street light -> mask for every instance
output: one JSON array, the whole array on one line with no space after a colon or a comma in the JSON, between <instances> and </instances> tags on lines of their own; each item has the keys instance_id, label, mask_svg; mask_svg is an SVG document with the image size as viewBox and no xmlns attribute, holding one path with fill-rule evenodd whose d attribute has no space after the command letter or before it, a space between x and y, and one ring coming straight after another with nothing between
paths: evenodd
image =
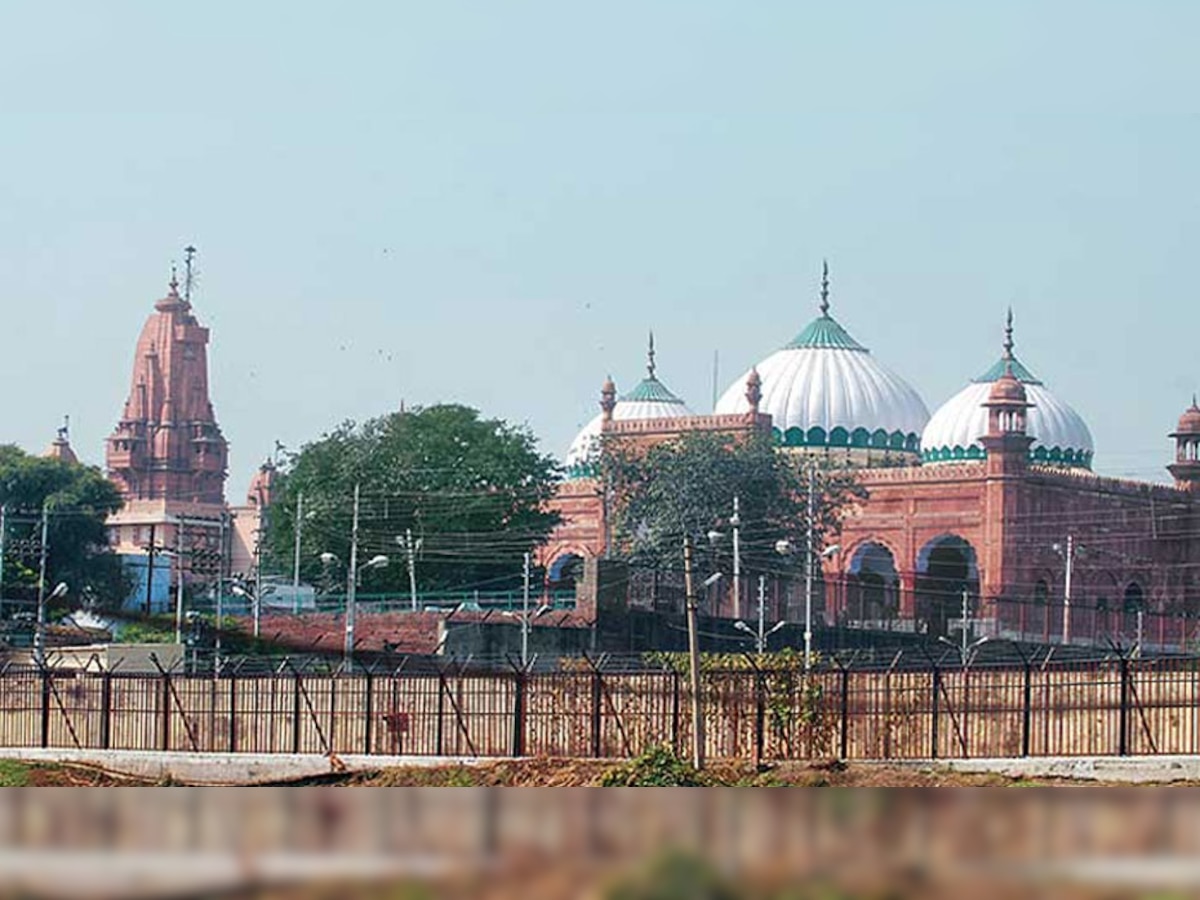
<instances>
[{"instance_id":1,"label":"street light","mask_svg":"<svg viewBox=\"0 0 1200 900\"><path fill-rule=\"evenodd\" d=\"M522 668L526 668L528 664L528 640L532 621L537 619L552 611L552 605L544 604L532 612L527 609L520 612L509 610L502 611L501 616L517 619L521 627L521 658Z\"/></svg>"},{"instance_id":2,"label":"street light","mask_svg":"<svg viewBox=\"0 0 1200 900\"><path fill-rule=\"evenodd\" d=\"M813 537L810 517L806 550L805 571L805 600L804 665L806 673L811 666L812 642L812 605L813 583ZM784 539L776 542L774 550L781 555L791 555L795 549L790 541ZM817 557L821 560L831 557L840 550L840 545L835 544L823 549Z\"/></svg>"},{"instance_id":3,"label":"street light","mask_svg":"<svg viewBox=\"0 0 1200 900\"><path fill-rule=\"evenodd\" d=\"M356 611L356 591L362 572L366 570L386 568L390 561L388 556L380 554L376 555L360 566L357 562L357 547L354 543L351 548L350 563L347 573L347 591L346 595L344 661L348 672L352 666L352 656L355 643ZM338 562L338 558L331 552L322 552L318 557L325 566L330 566Z\"/></svg>"},{"instance_id":4,"label":"street light","mask_svg":"<svg viewBox=\"0 0 1200 900\"><path fill-rule=\"evenodd\" d=\"M760 575L758 586L758 621L757 634L744 622L739 620L734 623L735 628L756 638L756 651L760 656L765 652L767 644L767 637L784 627L787 621L783 620L778 622L768 630L765 629L765 593L766 575Z\"/></svg>"},{"instance_id":5,"label":"street light","mask_svg":"<svg viewBox=\"0 0 1200 900\"><path fill-rule=\"evenodd\" d=\"M733 614L735 618L741 616L740 584L741 570L740 545L740 527L741 523L739 497L735 496L733 500L733 512L728 522L732 528L732 550L733 560L732 583ZM724 532L714 529L707 532L707 537L711 545L715 546L724 539Z\"/></svg>"}]
</instances>

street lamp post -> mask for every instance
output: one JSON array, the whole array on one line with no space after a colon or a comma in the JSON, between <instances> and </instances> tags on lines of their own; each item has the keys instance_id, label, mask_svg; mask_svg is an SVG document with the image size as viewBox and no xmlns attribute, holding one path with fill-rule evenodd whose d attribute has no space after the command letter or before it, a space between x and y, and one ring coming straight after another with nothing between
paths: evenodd
<instances>
[{"instance_id":1,"label":"street lamp post","mask_svg":"<svg viewBox=\"0 0 1200 900\"><path fill-rule=\"evenodd\" d=\"M812 645L812 609L813 567L815 562L813 548L813 535L810 516L805 565L805 599L804 668L807 673L811 667ZM794 545L789 541L785 539L776 542L775 547L776 552L782 555L791 555L794 551ZM832 545L823 549L817 558L821 560L831 557L840 550L840 545Z\"/></svg>"},{"instance_id":2,"label":"street lamp post","mask_svg":"<svg viewBox=\"0 0 1200 900\"><path fill-rule=\"evenodd\" d=\"M1062 638L1064 644L1069 644L1071 640L1071 610L1073 565L1077 550L1073 535L1068 534L1065 545L1053 544L1053 550L1065 558L1064 595L1064 608Z\"/></svg>"},{"instance_id":3,"label":"street lamp post","mask_svg":"<svg viewBox=\"0 0 1200 900\"><path fill-rule=\"evenodd\" d=\"M734 623L735 628L755 637L756 651L759 656L765 653L769 636L783 627L787 622L779 621L767 631L765 627L765 590L766 576L760 574L758 584L758 610L757 633L743 621L739 620Z\"/></svg>"}]
</instances>

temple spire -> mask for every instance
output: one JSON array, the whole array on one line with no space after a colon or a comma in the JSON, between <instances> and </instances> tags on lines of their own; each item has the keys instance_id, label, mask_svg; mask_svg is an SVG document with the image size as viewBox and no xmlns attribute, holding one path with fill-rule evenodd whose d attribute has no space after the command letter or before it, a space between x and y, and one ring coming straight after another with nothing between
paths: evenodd
<instances>
[{"instance_id":1,"label":"temple spire","mask_svg":"<svg viewBox=\"0 0 1200 900\"><path fill-rule=\"evenodd\" d=\"M190 305L192 291L195 279L195 273L193 265L193 260L197 251L194 245L189 244L184 250L185 254L185 270L184 293L184 300Z\"/></svg>"},{"instance_id":2,"label":"temple spire","mask_svg":"<svg viewBox=\"0 0 1200 900\"><path fill-rule=\"evenodd\" d=\"M648 377L655 380L656 374L654 337L652 329L649 333L647 364Z\"/></svg>"},{"instance_id":3,"label":"temple spire","mask_svg":"<svg viewBox=\"0 0 1200 900\"><path fill-rule=\"evenodd\" d=\"M827 260L823 260L822 272L820 312L822 316L827 317L829 313L829 272Z\"/></svg>"}]
</instances>

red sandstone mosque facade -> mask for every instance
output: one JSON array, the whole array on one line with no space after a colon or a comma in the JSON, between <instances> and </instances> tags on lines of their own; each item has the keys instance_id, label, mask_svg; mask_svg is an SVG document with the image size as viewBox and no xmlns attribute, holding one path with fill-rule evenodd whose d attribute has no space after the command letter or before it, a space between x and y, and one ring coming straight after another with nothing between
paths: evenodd
<instances>
[{"instance_id":1,"label":"red sandstone mosque facade","mask_svg":"<svg viewBox=\"0 0 1200 900\"><path fill-rule=\"evenodd\" d=\"M782 450L825 465L852 466L868 496L846 514L837 551L819 560L820 617L826 624L944 634L959 627L964 594L972 635L1037 642L1137 646L1150 650L1194 649L1200 637L1200 412L1194 400L1171 435L1176 444L1171 486L1103 477L1090 471L1095 447L1083 419L1015 357L1010 313L1001 359L930 416L916 392L877 360L829 314L827 273L822 285L820 313L795 339L734 382L709 416L696 416L658 380L652 360L648 377L618 401L611 380L603 385L600 414L574 440L565 460L568 476L554 502L564 521L540 552L552 586L575 562L605 556L608 541L606 507L594 464L601 434L663 441L690 429L770 429ZM770 615L795 619L799 613L794 601L776 591ZM717 615L742 614L718 597L710 610Z\"/></svg>"}]
</instances>

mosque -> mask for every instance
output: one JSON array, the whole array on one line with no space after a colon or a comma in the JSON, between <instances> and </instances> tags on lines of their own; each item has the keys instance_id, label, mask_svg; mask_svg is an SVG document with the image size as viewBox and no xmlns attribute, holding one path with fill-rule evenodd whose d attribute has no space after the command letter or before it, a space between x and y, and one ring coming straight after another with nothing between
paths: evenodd
<instances>
[{"instance_id":1,"label":"mosque","mask_svg":"<svg viewBox=\"0 0 1200 900\"><path fill-rule=\"evenodd\" d=\"M567 582L578 563L606 555L609 515L595 464L601 436L633 437L642 442L668 440L691 429L735 433L768 429L782 453L853 469L868 496L846 514L836 551L820 555L818 580L819 617L825 624L945 635L960 628L965 603L970 635L1043 643L1118 644L1153 650L1194 649L1200 634L1200 409L1194 400L1174 431L1173 486L1105 477L1091 471L1095 449L1086 421L1015 355L1010 311L1001 356L931 414L917 391L856 340L830 313L828 270L823 273L819 314L793 339L729 385L710 415L697 415L659 379L651 346L647 377L619 398L611 378L603 384L599 414L573 439L564 462L568 475L554 503L564 520L540 553L551 586ZM772 597L771 617L797 619L796 603L776 590ZM710 613L740 617L750 611L730 608L729 600L714 600Z\"/></svg>"}]
</instances>

